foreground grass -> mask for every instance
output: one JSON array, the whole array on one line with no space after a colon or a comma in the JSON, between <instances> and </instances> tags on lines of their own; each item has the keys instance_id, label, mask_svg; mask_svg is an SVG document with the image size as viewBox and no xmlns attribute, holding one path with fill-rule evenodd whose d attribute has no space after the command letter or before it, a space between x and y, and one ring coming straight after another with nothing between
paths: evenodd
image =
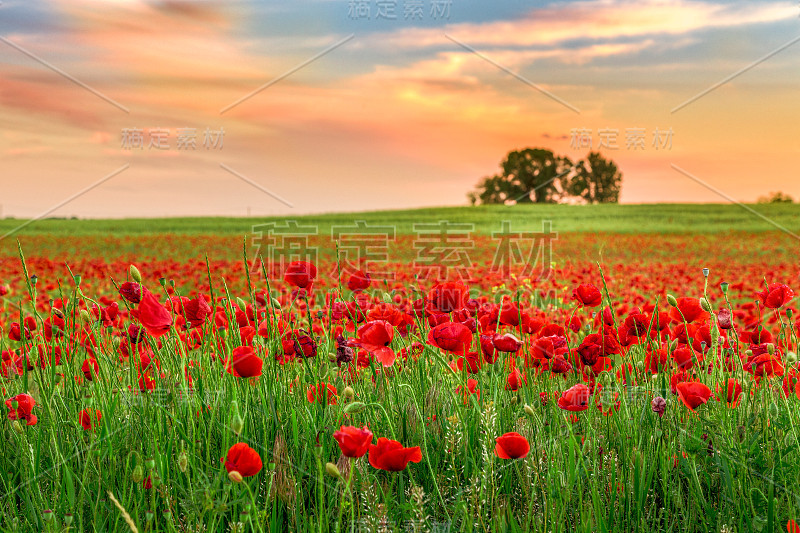
<instances>
[{"instance_id":1,"label":"foreground grass","mask_svg":"<svg viewBox=\"0 0 800 533\"><path fill-rule=\"evenodd\" d=\"M28 391L37 398L38 425L4 424L1 434L7 451L0 455L0 526L5 531L81 531L433 531L521 531L583 532L606 531L774 531L800 515L797 397L781 395L779 378L757 383L739 368L698 373L697 377L713 388L733 376L746 387L737 408L713 400L693 414L670 393L667 373L653 377L641 369L645 345L631 347L627 357L635 371L624 380L608 372L597 379L606 389L606 415L594 406L600 396L590 398L589 409L574 415L557 407L552 395L581 379L527 371L529 382L515 391L507 390L508 356L472 376L451 369L444 353L427 345L417 361L399 359L393 368L380 372L374 362L354 375L329 360L336 351L327 317L297 313L298 301L284 309L296 327L320 328L318 356L283 365L270 356L282 350L276 333L254 341L265 356L264 375L246 380L225 373L218 357L241 343L235 316L237 297L257 307L250 290L218 303L227 316L227 328L202 325L202 345L190 348L174 328L158 343L149 338L146 344L160 364L154 391L141 393L134 361L119 358L119 332L96 321L66 324L67 333L85 327L100 367L100 378L87 382L80 366L88 350L74 334L34 340L47 352L56 348L73 354L56 365L26 367L22 376L4 384L7 394ZM372 432L422 449L423 461L397 473L377 471L363 459L342 458L331 434L341 425L369 426ZM240 484L230 482L219 460L235 442L246 442L261 454L265 469ZM501 460L493 454L496 436L516 430L531 442L531 454L518 461ZM309 402L305 393L312 384L333 384L340 395L335 403ZM79 410L99 409L104 416L98 428L87 432L77 423ZM397 351L415 341L425 343L426 326L420 324L420 333L393 342ZM455 390L474 376L481 395L464 396ZM663 419L651 410L650 402L657 395L669 401ZM70 302L93 304L73 287L64 287ZM554 317L570 303L556 301L549 311ZM327 462L337 465L340 479L325 472ZM3 335L0 350L19 348ZM226 297L226 286L216 285L214 298ZM343 397L346 386L353 387L354 399Z\"/></svg>"}]
</instances>

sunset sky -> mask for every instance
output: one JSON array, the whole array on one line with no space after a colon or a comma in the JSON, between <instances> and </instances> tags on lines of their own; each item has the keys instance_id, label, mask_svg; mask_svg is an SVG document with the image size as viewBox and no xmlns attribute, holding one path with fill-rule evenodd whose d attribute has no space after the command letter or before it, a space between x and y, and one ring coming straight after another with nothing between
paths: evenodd
<instances>
[{"instance_id":1,"label":"sunset sky","mask_svg":"<svg viewBox=\"0 0 800 533\"><path fill-rule=\"evenodd\" d=\"M543 146L578 160L590 149L574 145L573 130L589 130L594 149L601 143L599 130L617 131L616 149L601 148L624 172L622 202L726 202L725 198L675 170L673 164L735 199L745 202L779 189L800 198L797 164L800 153L800 39L800 8L796 2L646 1L596 0L569 2L395 0L313 0L195 2L142 0L4 0L0 8L1 216L34 217L93 187L53 212L54 216L98 217L293 214L467 204L466 195L483 176L495 173L508 150ZM195 129L196 148L177 149L179 130ZM626 147L626 134L636 128L644 130L644 148ZM143 148L126 146L125 133L143 129ZM671 145L653 146L654 132L672 129ZM158 141L159 129L167 130L161 149L149 144ZM684 106L687 101L732 76L730 80ZM222 135L203 146L206 130Z\"/></svg>"}]
</instances>

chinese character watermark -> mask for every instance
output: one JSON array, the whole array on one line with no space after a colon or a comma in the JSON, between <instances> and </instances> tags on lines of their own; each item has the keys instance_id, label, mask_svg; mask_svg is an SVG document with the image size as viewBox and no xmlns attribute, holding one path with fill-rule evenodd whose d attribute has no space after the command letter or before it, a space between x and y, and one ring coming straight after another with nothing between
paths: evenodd
<instances>
[{"instance_id":1,"label":"chinese character watermark","mask_svg":"<svg viewBox=\"0 0 800 533\"><path fill-rule=\"evenodd\" d=\"M647 128L633 127L624 129L624 141L625 149L629 151L645 150L647 143ZM620 149L619 139L620 135L620 129L607 127L596 130L598 141L596 145L598 149L616 150ZM570 148L575 149L593 148L594 144L593 130L589 128L572 128L570 132ZM656 150L671 150L674 132L671 127L667 129L656 127L652 131L650 146Z\"/></svg>"},{"instance_id":2,"label":"chinese character watermark","mask_svg":"<svg viewBox=\"0 0 800 533\"><path fill-rule=\"evenodd\" d=\"M151 128L135 128L122 128L121 133L121 149L126 150L164 150L173 149L171 141L174 132L168 128L157 127ZM175 128L174 133L175 142L174 148L179 151L193 151L198 149L198 133L196 128ZM199 147L209 150L219 150L223 149L225 132L224 128L214 129L207 127L202 134L202 141Z\"/></svg>"},{"instance_id":3,"label":"chinese character watermark","mask_svg":"<svg viewBox=\"0 0 800 533\"><path fill-rule=\"evenodd\" d=\"M348 0L347 7L347 15L350 20L403 20L410 21L435 20L450 20L453 0Z\"/></svg>"}]
</instances>

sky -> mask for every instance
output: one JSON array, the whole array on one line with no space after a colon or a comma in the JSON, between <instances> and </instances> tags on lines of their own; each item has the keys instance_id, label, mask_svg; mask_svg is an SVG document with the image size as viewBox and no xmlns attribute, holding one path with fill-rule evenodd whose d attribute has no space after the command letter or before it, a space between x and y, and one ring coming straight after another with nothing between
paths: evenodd
<instances>
[{"instance_id":1,"label":"sky","mask_svg":"<svg viewBox=\"0 0 800 533\"><path fill-rule=\"evenodd\" d=\"M4 0L0 6L0 216L30 217L47 216L111 217L284 215L467 204L467 195L482 177L496 173L509 150L542 147L577 161L595 149L614 160L623 172L622 203L752 201L775 190L799 197L800 113L796 95L800 81L800 8L796 1L598 0L547 2L464 0L290 0L274 1L86 0Z\"/></svg>"}]
</instances>

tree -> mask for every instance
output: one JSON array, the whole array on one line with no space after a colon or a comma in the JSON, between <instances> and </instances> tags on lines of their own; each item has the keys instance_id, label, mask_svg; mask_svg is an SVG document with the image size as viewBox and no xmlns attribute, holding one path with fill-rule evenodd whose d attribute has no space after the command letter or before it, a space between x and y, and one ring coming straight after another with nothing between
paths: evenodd
<instances>
[{"instance_id":1,"label":"tree","mask_svg":"<svg viewBox=\"0 0 800 533\"><path fill-rule=\"evenodd\" d=\"M767 196L763 196L758 199L758 203L792 203L794 202L793 198L789 195L785 193L781 192L772 192Z\"/></svg>"},{"instance_id":2,"label":"tree","mask_svg":"<svg viewBox=\"0 0 800 533\"><path fill-rule=\"evenodd\" d=\"M567 175L573 164L567 157L555 156L552 151L540 148L530 149L510 152L501 164L502 173L483 178L477 187L477 191L469 195L470 200L477 199L484 204L491 204L512 202L521 203L556 203L563 198L569 181Z\"/></svg>"},{"instance_id":3,"label":"tree","mask_svg":"<svg viewBox=\"0 0 800 533\"><path fill-rule=\"evenodd\" d=\"M570 195L580 198L591 204L596 203L617 203L619 199L622 175L615 163L609 159L605 159L599 152L590 152L585 160L580 161L576 166L576 171L567 188Z\"/></svg>"}]
</instances>

